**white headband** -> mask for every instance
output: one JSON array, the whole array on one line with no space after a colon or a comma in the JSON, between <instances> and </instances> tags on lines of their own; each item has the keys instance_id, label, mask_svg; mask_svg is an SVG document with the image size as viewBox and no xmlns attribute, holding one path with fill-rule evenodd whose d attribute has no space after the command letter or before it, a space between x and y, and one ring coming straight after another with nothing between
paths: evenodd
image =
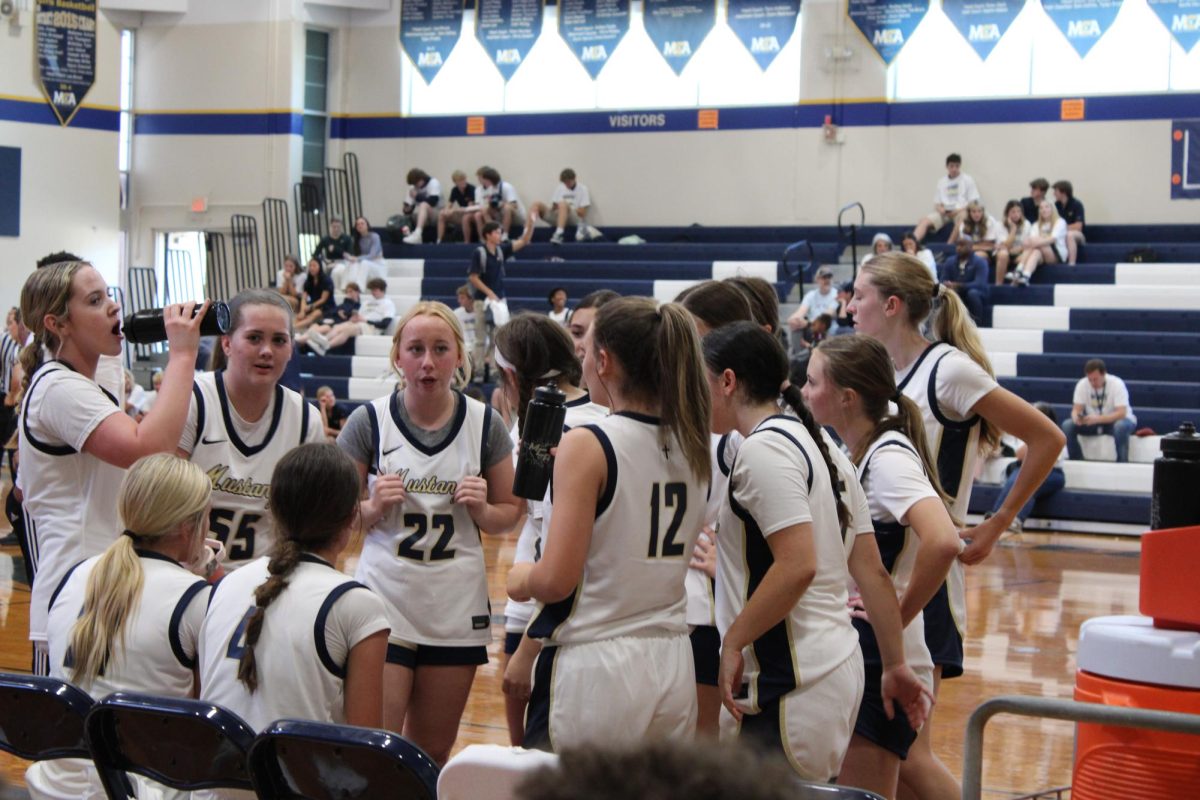
<instances>
[{"instance_id":1,"label":"white headband","mask_svg":"<svg viewBox=\"0 0 1200 800\"><path fill-rule=\"evenodd\" d=\"M494 359L498 367L508 370L514 373L519 373L518 369L504 357L499 347L494 348ZM538 377L537 380L546 380L557 377L561 375L561 371L556 369L550 369Z\"/></svg>"}]
</instances>

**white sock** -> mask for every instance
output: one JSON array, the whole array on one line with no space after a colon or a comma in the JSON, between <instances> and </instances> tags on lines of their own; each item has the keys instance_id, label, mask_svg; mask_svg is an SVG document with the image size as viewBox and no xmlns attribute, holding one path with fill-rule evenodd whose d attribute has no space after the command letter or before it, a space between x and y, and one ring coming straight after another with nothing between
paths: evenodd
<instances>
[{"instance_id":1,"label":"white sock","mask_svg":"<svg viewBox=\"0 0 1200 800\"><path fill-rule=\"evenodd\" d=\"M555 230L555 234L557 235L561 235L564 233L564 229L561 227L556 227Z\"/></svg>"}]
</instances>

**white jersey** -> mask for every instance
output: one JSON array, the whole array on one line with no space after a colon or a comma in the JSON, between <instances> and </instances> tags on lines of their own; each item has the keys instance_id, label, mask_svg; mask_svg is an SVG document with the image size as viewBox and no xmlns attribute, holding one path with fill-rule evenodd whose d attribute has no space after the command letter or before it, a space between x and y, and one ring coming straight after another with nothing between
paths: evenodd
<instances>
[{"instance_id":1,"label":"white jersey","mask_svg":"<svg viewBox=\"0 0 1200 800\"><path fill-rule=\"evenodd\" d=\"M800 419L782 414L765 418L740 445L729 479L728 500L721 511L721 530L718 536L717 624L723 636L749 600L773 562L768 540L772 534L795 525L811 522L816 571L813 580L789 614L745 649L745 679L749 685L748 710L758 712L764 705L802 687L808 687L837 668L858 649L858 638L847 611L849 576L845 543L836 511L835 486L816 443ZM846 538L852 538L855 531L847 530Z\"/></svg>"},{"instance_id":2,"label":"white jersey","mask_svg":"<svg viewBox=\"0 0 1200 800\"><path fill-rule=\"evenodd\" d=\"M200 634L201 698L233 711L257 731L283 717L335 723L344 723L344 684L350 650L367 637L388 629L383 603L377 596L318 557L305 553L287 579L287 585L267 608L255 652L259 688L251 694L236 677L245 644L245 629L255 609L254 591L267 580L269 558L261 558L228 575L215 587Z\"/></svg>"},{"instance_id":3,"label":"white jersey","mask_svg":"<svg viewBox=\"0 0 1200 800\"><path fill-rule=\"evenodd\" d=\"M49 650L52 676L73 682L96 699L121 690L168 697L191 697L194 685L193 671L197 664L197 642L209 595L209 585L169 557L151 551L139 550L138 554L143 572L142 591L125 627L123 647L116 647L106 660L101 674L90 684L77 683L73 675L74 658L69 646L73 629L82 612L88 578L100 557L92 557L73 568L54 593L49 612Z\"/></svg>"},{"instance_id":4,"label":"white jersey","mask_svg":"<svg viewBox=\"0 0 1200 800\"><path fill-rule=\"evenodd\" d=\"M31 377L19 414L19 484L24 494L23 502L34 578L30 602L29 638L38 642L47 640L47 615L51 596L71 567L85 559L103 552L119 535L121 527L117 511L117 500L125 471L82 450L88 438L110 415L123 413L119 401L104 388L63 363L54 360L43 364Z\"/></svg>"},{"instance_id":5,"label":"white jersey","mask_svg":"<svg viewBox=\"0 0 1200 800\"><path fill-rule=\"evenodd\" d=\"M939 498L926 475L918 453L909 439L898 431L890 431L884 434L869 447L859 468L859 480L867 491L878 544L883 563L891 575L898 596L903 596L911 581L920 543L919 539L908 523L908 511L917 503L927 498ZM933 663L925 638L923 614L918 613L903 631L905 661L932 690Z\"/></svg>"},{"instance_id":6,"label":"white jersey","mask_svg":"<svg viewBox=\"0 0 1200 800\"><path fill-rule=\"evenodd\" d=\"M545 498L541 501L528 501L526 520L519 535L514 556L514 563L535 563L540 560L544 540L547 533L551 508L551 489L548 485ZM585 395L577 399L566 403L566 415L564 421L564 432L580 425L600 420L607 415L607 408L591 402L590 396ZM539 606L536 601L521 602L509 599L504 610L506 632L522 633ZM514 442L520 438L515 423L511 435ZM519 455L518 449L514 448L513 455L514 465Z\"/></svg>"},{"instance_id":7,"label":"white jersey","mask_svg":"<svg viewBox=\"0 0 1200 800\"><path fill-rule=\"evenodd\" d=\"M727 492L728 478L732 463L732 449L729 445L731 436L737 436L740 441L740 435L735 433L722 435L710 434L712 469L709 495L705 510L703 525L719 535L719 513ZM699 569L689 568L686 577L687 605L686 620L689 626L716 626L714 588L715 580Z\"/></svg>"},{"instance_id":8,"label":"white jersey","mask_svg":"<svg viewBox=\"0 0 1200 800\"><path fill-rule=\"evenodd\" d=\"M659 445L659 419L623 411L584 427L598 438L608 465L604 492L598 503L582 580L567 599L543 607L530 625L527 634L551 644L583 643L634 635L687 634L685 575L703 519L709 480L696 478L674 438L665 448Z\"/></svg>"},{"instance_id":9,"label":"white jersey","mask_svg":"<svg viewBox=\"0 0 1200 800\"><path fill-rule=\"evenodd\" d=\"M440 443L429 448L410 432L397 407L403 397L398 391L366 405L373 433L374 456L368 467L368 486L381 474L396 474L404 477L407 498L384 515L366 536L355 576L385 600L393 640L420 645L459 647L486 645L491 641L491 622L485 562L479 529L464 505L451 501L463 477L481 475L486 468L483 462L489 426L502 423L489 406L456 393L457 408L449 431Z\"/></svg>"},{"instance_id":10,"label":"white jersey","mask_svg":"<svg viewBox=\"0 0 1200 800\"><path fill-rule=\"evenodd\" d=\"M896 373L897 389L916 403L921 410L929 447L936 460L939 480L945 493L952 498L951 515L960 522L966 518L980 450L979 439L982 419L970 411L977 402L999 386L997 382L967 355L946 343L932 343L908 369ZM947 578L951 613L960 632L965 634L965 583L962 563L956 560Z\"/></svg>"},{"instance_id":11,"label":"white jersey","mask_svg":"<svg viewBox=\"0 0 1200 800\"><path fill-rule=\"evenodd\" d=\"M276 465L285 454L300 444L326 441L321 414L293 390L277 385L272 399L259 422L249 423L242 420L229 400L225 388L223 371L200 374L195 378L188 416L179 446L210 478L213 490L209 526L213 536L225 545L228 556L225 567L230 570L269 553L275 541L272 518L268 506L270 482Z\"/></svg>"}]
</instances>

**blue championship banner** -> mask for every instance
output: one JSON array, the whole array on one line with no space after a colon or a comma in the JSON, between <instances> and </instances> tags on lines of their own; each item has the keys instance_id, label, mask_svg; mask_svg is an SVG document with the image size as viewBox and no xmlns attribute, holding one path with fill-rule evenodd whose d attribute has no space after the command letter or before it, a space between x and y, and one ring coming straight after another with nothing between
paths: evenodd
<instances>
[{"instance_id":1,"label":"blue championship banner","mask_svg":"<svg viewBox=\"0 0 1200 800\"><path fill-rule=\"evenodd\" d=\"M35 13L37 62L39 82L45 96L62 126L68 126L94 82L96 63L96 2L83 0L38 0Z\"/></svg>"},{"instance_id":2,"label":"blue championship banner","mask_svg":"<svg viewBox=\"0 0 1200 800\"><path fill-rule=\"evenodd\" d=\"M560 35L593 79L597 78L615 49L630 27L630 0L559 0L558 7Z\"/></svg>"},{"instance_id":3,"label":"blue championship banner","mask_svg":"<svg viewBox=\"0 0 1200 800\"><path fill-rule=\"evenodd\" d=\"M942 0L943 11L955 27L977 53L981 59L986 60L1024 5L1024 0Z\"/></svg>"},{"instance_id":4,"label":"blue championship banner","mask_svg":"<svg viewBox=\"0 0 1200 800\"><path fill-rule=\"evenodd\" d=\"M794 33L800 13L800 0L727 0L727 19L729 26L758 63L761 69L765 71Z\"/></svg>"},{"instance_id":5,"label":"blue championship banner","mask_svg":"<svg viewBox=\"0 0 1200 800\"><path fill-rule=\"evenodd\" d=\"M890 65L930 9L928 0L848 0L848 16L867 40L875 49L885 63Z\"/></svg>"},{"instance_id":6,"label":"blue championship banner","mask_svg":"<svg viewBox=\"0 0 1200 800\"><path fill-rule=\"evenodd\" d=\"M400 30L400 38L403 48L427 84L432 82L446 61L461 35L463 15L463 3L459 0L402 0Z\"/></svg>"},{"instance_id":7,"label":"blue championship banner","mask_svg":"<svg viewBox=\"0 0 1200 800\"><path fill-rule=\"evenodd\" d=\"M1081 58L1085 56L1111 25L1120 9L1121 0L1041 0L1044 10L1078 53Z\"/></svg>"},{"instance_id":8,"label":"blue championship banner","mask_svg":"<svg viewBox=\"0 0 1200 800\"><path fill-rule=\"evenodd\" d=\"M716 18L716 0L644 0L644 22L647 33L658 51L677 75L681 74L695 52L714 27Z\"/></svg>"},{"instance_id":9,"label":"blue championship banner","mask_svg":"<svg viewBox=\"0 0 1200 800\"><path fill-rule=\"evenodd\" d=\"M543 0L478 0L476 10L476 36L507 83L523 62L541 32L543 19Z\"/></svg>"},{"instance_id":10,"label":"blue championship banner","mask_svg":"<svg viewBox=\"0 0 1200 800\"><path fill-rule=\"evenodd\" d=\"M1172 152L1171 199L1200 199L1200 119L1196 120L1177 120L1172 123Z\"/></svg>"},{"instance_id":11,"label":"blue championship banner","mask_svg":"<svg viewBox=\"0 0 1200 800\"><path fill-rule=\"evenodd\" d=\"M1191 51L1200 38L1200 0L1147 0L1150 7L1161 20L1183 49L1185 53Z\"/></svg>"}]
</instances>

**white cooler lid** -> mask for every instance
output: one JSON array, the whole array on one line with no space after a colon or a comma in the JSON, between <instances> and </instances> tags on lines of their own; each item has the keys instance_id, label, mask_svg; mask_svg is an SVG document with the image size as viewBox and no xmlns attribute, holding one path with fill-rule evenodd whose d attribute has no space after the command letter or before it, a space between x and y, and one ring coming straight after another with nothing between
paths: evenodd
<instances>
[{"instance_id":1,"label":"white cooler lid","mask_svg":"<svg viewBox=\"0 0 1200 800\"><path fill-rule=\"evenodd\" d=\"M1104 677L1190 689L1200 689L1200 632L1178 631L1154 628L1152 618L1140 616L1109 616L1089 619L1081 626L1078 649L1077 662L1080 669Z\"/></svg>"}]
</instances>

